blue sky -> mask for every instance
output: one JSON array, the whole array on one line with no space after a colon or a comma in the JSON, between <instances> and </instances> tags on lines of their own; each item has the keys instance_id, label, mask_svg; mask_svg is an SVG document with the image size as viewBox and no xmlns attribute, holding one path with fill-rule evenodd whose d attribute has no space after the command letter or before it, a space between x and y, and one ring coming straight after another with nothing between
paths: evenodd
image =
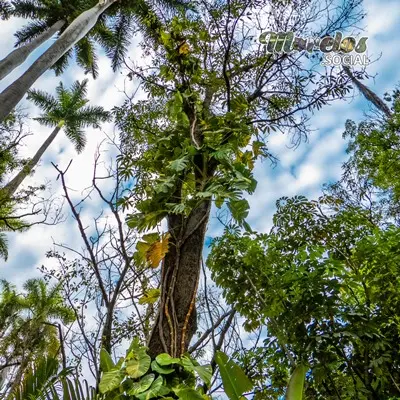
<instances>
[{"instance_id":1,"label":"blue sky","mask_svg":"<svg viewBox=\"0 0 400 400\"><path fill-rule=\"evenodd\" d=\"M301 194L310 197L320 196L322 183L339 179L341 172L341 164L346 158L345 150L346 144L341 137L346 119L361 120L370 107L357 93L355 98L337 102L318 111L311 119L312 132L307 141L295 149L290 148L290 138L281 134L274 134L269 141L270 151L280 159L273 169L268 161L258 163L255 170L258 186L254 195L248 198L251 206L249 221L253 229L264 232L270 228L276 200L280 197ZM367 14L362 26L368 39L368 54L373 59L380 58L368 67L368 72L376 77L367 84L380 95L392 89L400 80L399 58L400 40L398 36L400 24L400 9L398 1L366 0L364 4ZM19 285L25 280L38 274L36 267L49 263L44 254L52 248L53 241L67 243L71 247L82 248L77 228L65 206L66 222L55 226L34 225L28 232L9 235L9 262L0 261L0 278L5 278ZM88 147L78 156L64 135L59 136L43 159L40 166L28 183L50 182L52 192L57 196L61 195L60 181L56 181L57 174L50 161L64 167L73 159L68 175L68 185L74 189L73 196L78 200L82 190L90 185L93 171L94 156L98 143L105 138L104 132L112 134L112 125L106 125L102 131L88 130ZM101 57L99 61L100 77L95 81L89 80L89 98L93 104L101 105L107 109L122 102L124 97L122 92L125 84L128 92L134 88L134 82L128 82L122 74L112 72L108 58ZM61 79L67 85L74 80L86 78L77 66L71 66L62 77L55 77L52 72L46 73L34 86L52 93ZM0 22L0 58L4 57L12 48L14 31L22 24L20 20ZM22 151L24 156L30 156L50 131L31 120L30 128L35 134L29 137ZM85 221L89 224L93 215L99 211L99 201L94 199L89 201L83 211ZM1 90L11 81L20 75L37 55L44 50L45 46L40 49L5 81L0 83ZM213 212L207 236L214 237L220 233L221 228ZM135 42L131 47L130 57L141 58L139 46ZM27 105L32 117L38 115L35 108ZM105 159L112 160L112 154L102 153Z\"/></svg>"}]
</instances>

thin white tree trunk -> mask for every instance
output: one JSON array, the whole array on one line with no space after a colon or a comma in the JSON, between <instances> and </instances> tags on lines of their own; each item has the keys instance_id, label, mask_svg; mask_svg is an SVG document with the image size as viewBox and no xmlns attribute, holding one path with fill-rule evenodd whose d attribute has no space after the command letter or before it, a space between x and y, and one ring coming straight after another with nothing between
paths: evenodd
<instances>
[{"instance_id":1,"label":"thin white tree trunk","mask_svg":"<svg viewBox=\"0 0 400 400\"><path fill-rule=\"evenodd\" d=\"M48 137L42 145L38 150L34 156L24 168L4 187L4 190L10 198L13 195L24 180L30 173L37 164L42 156L50 145L54 140L61 129L64 123L61 121Z\"/></svg>"},{"instance_id":2,"label":"thin white tree trunk","mask_svg":"<svg viewBox=\"0 0 400 400\"><path fill-rule=\"evenodd\" d=\"M24 74L5 89L0 95L0 121L3 121L19 102L30 88L42 74L48 70L51 66L90 31L96 23L100 15L117 0L101 0L98 4L90 9L83 12L74 20L60 36L53 45L40 56Z\"/></svg>"},{"instance_id":3,"label":"thin white tree trunk","mask_svg":"<svg viewBox=\"0 0 400 400\"><path fill-rule=\"evenodd\" d=\"M34 50L49 39L65 25L66 21L62 20L59 20L48 29L28 43L14 50L10 53L3 59L0 62L0 81L6 77L9 74L16 68L23 63Z\"/></svg>"}]
</instances>

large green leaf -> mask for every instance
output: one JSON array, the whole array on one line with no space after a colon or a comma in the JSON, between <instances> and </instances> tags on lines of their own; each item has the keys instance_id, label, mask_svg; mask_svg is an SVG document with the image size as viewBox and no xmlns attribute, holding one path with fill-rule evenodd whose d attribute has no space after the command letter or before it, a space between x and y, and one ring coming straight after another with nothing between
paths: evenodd
<instances>
[{"instance_id":1,"label":"large green leaf","mask_svg":"<svg viewBox=\"0 0 400 400\"><path fill-rule=\"evenodd\" d=\"M246 199L242 199L236 200L233 199L228 202L228 207L230 210L232 214L232 216L236 221L241 222L248 216L249 210L249 204L247 200Z\"/></svg>"},{"instance_id":2,"label":"large green leaf","mask_svg":"<svg viewBox=\"0 0 400 400\"><path fill-rule=\"evenodd\" d=\"M176 370L173 368L166 368L159 365L155 359L151 364L151 369L156 372L160 374L166 375L174 372Z\"/></svg>"},{"instance_id":3,"label":"large green leaf","mask_svg":"<svg viewBox=\"0 0 400 400\"><path fill-rule=\"evenodd\" d=\"M99 389L101 393L106 393L118 388L124 378L124 376L122 372L118 370L112 370L114 371L105 372L100 380Z\"/></svg>"},{"instance_id":4,"label":"large green leaf","mask_svg":"<svg viewBox=\"0 0 400 400\"><path fill-rule=\"evenodd\" d=\"M151 363L151 359L144 350L136 352L131 352L129 359L127 362L126 370L130 377L135 379L140 377L144 375L149 369Z\"/></svg>"},{"instance_id":5,"label":"large green leaf","mask_svg":"<svg viewBox=\"0 0 400 400\"><path fill-rule=\"evenodd\" d=\"M103 348L102 348L100 352L100 366L102 371L105 372L111 371L111 370L115 368L115 365L109 353Z\"/></svg>"},{"instance_id":6,"label":"large green leaf","mask_svg":"<svg viewBox=\"0 0 400 400\"><path fill-rule=\"evenodd\" d=\"M136 395L137 394L142 393L149 389L155 378L155 374L148 374L143 377L139 382L135 382L133 383L131 388L128 393L128 394L132 395Z\"/></svg>"},{"instance_id":7,"label":"large green leaf","mask_svg":"<svg viewBox=\"0 0 400 400\"><path fill-rule=\"evenodd\" d=\"M189 161L188 156L184 156L184 157L171 161L169 165L169 168L174 171L179 172L185 169Z\"/></svg>"},{"instance_id":8,"label":"large green leaf","mask_svg":"<svg viewBox=\"0 0 400 400\"><path fill-rule=\"evenodd\" d=\"M188 387L184 385L179 385L178 387L174 388L173 389L174 393L177 395L180 400L204 400L202 396L199 392L192 388Z\"/></svg>"},{"instance_id":9,"label":"large green leaf","mask_svg":"<svg viewBox=\"0 0 400 400\"><path fill-rule=\"evenodd\" d=\"M159 365L163 366L180 363L181 360L178 358L174 358L169 355L170 354L164 353L162 353L156 356L156 360Z\"/></svg>"},{"instance_id":10,"label":"large green leaf","mask_svg":"<svg viewBox=\"0 0 400 400\"><path fill-rule=\"evenodd\" d=\"M286 396L286 400L303 400L303 390L305 378L308 367L304 365L298 365L295 369L291 376L288 387Z\"/></svg>"},{"instance_id":11,"label":"large green leaf","mask_svg":"<svg viewBox=\"0 0 400 400\"><path fill-rule=\"evenodd\" d=\"M161 291L159 290L161 289L154 288L146 291L144 295L139 299L139 304L153 304L159 299Z\"/></svg>"},{"instance_id":12,"label":"large green leaf","mask_svg":"<svg viewBox=\"0 0 400 400\"><path fill-rule=\"evenodd\" d=\"M148 400L155 397L160 396L162 396L167 394L171 391L169 389L163 386L163 379L160 375L156 380L154 380L152 384L148 390L140 394L139 394L135 396L141 400Z\"/></svg>"},{"instance_id":13,"label":"large green leaf","mask_svg":"<svg viewBox=\"0 0 400 400\"><path fill-rule=\"evenodd\" d=\"M215 359L219 368L222 381L224 389L226 394L230 400L239 400L244 393L249 391L253 388L253 384L240 367L224 353L220 351L217 351Z\"/></svg>"},{"instance_id":14,"label":"large green leaf","mask_svg":"<svg viewBox=\"0 0 400 400\"><path fill-rule=\"evenodd\" d=\"M212 375L212 369L210 365L207 365L203 366L199 365L197 361L193 360L193 362L189 357L185 356L184 355L181 359L182 364L185 369L191 372L196 372L206 385L209 386L211 381Z\"/></svg>"}]
</instances>

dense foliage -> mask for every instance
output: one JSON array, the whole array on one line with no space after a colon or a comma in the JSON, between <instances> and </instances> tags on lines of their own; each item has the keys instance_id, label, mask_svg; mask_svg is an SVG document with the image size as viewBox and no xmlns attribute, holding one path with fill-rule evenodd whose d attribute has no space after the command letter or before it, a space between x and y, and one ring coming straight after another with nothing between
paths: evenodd
<instances>
[{"instance_id":1,"label":"dense foliage","mask_svg":"<svg viewBox=\"0 0 400 400\"><path fill-rule=\"evenodd\" d=\"M393 119L383 123L371 121L362 123L357 133L352 129L352 139L349 144L350 161L345 164L342 180L325 188L324 195L317 200L309 200L303 196L279 199L270 234L249 234L242 236L236 231L228 228L223 236L215 240L208 262L218 285L222 287L228 301L235 303L238 310L245 316L248 330L263 324L267 326L267 336L264 341L263 360L259 368L274 372L273 386L284 380L292 360L310 363L311 369L306 393L309 398L388 398L399 394L400 365L399 352L399 229L396 202L396 178L389 166L396 160L395 147L386 147L395 135L396 107ZM245 355L244 362L249 363L252 359ZM346 134L354 123L348 122ZM390 159L385 150L391 152Z\"/></svg>"}]
</instances>

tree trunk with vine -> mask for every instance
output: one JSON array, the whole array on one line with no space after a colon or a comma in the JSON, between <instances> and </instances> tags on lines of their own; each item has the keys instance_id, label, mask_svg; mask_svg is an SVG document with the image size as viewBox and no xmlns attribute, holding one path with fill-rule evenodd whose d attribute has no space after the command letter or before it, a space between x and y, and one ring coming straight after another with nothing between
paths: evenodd
<instances>
[{"instance_id":1,"label":"tree trunk with vine","mask_svg":"<svg viewBox=\"0 0 400 400\"><path fill-rule=\"evenodd\" d=\"M190 341L197 329L197 319L195 302L201 266L201 260L207 224L210 212L211 200L205 200L193 209L188 217L180 215L168 215L168 229L170 236L169 250L163 262L162 269L161 302L158 315L149 341L149 353L153 357L161 353L166 352L173 356L179 356L187 351Z\"/></svg>"}]
</instances>

